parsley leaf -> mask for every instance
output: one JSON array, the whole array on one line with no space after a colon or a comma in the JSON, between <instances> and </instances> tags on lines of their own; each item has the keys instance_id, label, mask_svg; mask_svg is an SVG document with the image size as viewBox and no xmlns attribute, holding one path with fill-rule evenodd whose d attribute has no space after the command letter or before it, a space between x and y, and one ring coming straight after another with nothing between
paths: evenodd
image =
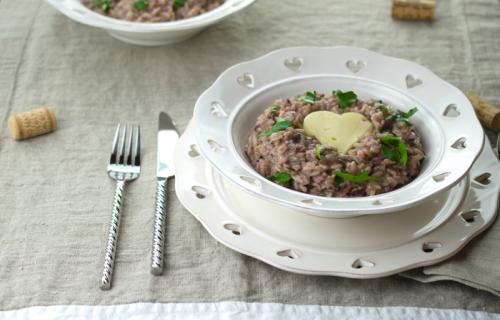
<instances>
[{"instance_id":1,"label":"parsley leaf","mask_svg":"<svg viewBox=\"0 0 500 320\"><path fill-rule=\"evenodd\" d=\"M173 3L173 7L174 11L175 11L179 9L184 6L187 1L188 0L174 0Z\"/></svg>"},{"instance_id":2,"label":"parsley leaf","mask_svg":"<svg viewBox=\"0 0 500 320\"><path fill-rule=\"evenodd\" d=\"M278 105L274 104L271 107L271 113L272 115L276 115L278 111L279 107Z\"/></svg>"},{"instance_id":3,"label":"parsley leaf","mask_svg":"<svg viewBox=\"0 0 500 320\"><path fill-rule=\"evenodd\" d=\"M133 3L133 9L137 11L141 11L147 8L149 3L148 2L147 0L138 0Z\"/></svg>"},{"instance_id":4,"label":"parsley leaf","mask_svg":"<svg viewBox=\"0 0 500 320\"><path fill-rule=\"evenodd\" d=\"M106 12L108 11L110 6L112 2L112 0L102 0L100 1L101 9L102 11Z\"/></svg>"},{"instance_id":5,"label":"parsley leaf","mask_svg":"<svg viewBox=\"0 0 500 320\"><path fill-rule=\"evenodd\" d=\"M279 172L275 174L268 177L266 178L282 186L286 185L287 184L293 180L292 176L289 173L285 172Z\"/></svg>"},{"instance_id":6,"label":"parsley leaf","mask_svg":"<svg viewBox=\"0 0 500 320\"><path fill-rule=\"evenodd\" d=\"M402 115L401 116L407 119L414 115L418 110L415 106L414 108L411 108L408 112L404 112L400 111L398 112Z\"/></svg>"},{"instance_id":7,"label":"parsley leaf","mask_svg":"<svg viewBox=\"0 0 500 320\"><path fill-rule=\"evenodd\" d=\"M415 106L414 108L411 108L408 112L404 112L400 110L397 111L397 113L386 118L386 120L390 120L398 122L402 122L406 124L407 125L412 125L410 121L408 119L415 114L418 110Z\"/></svg>"},{"instance_id":8,"label":"parsley leaf","mask_svg":"<svg viewBox=\"0 0 500 320\"><path fill-rule=\"evenodd\" d=\"M340 108L343 109L350 107L357 101L357 95L352 91L343 92L339 90L337 90L332 92L336 97L339 103Z\"/></svg>"},{"instance_id":9,"label":"parsley leaf","mask_svg":"<svg viewBox=\"0 0 500 320\"><path fill-rule=\"evenodd\" d=\"M362 183L379 180L378 179L380 178L374 176L370 176L367 171L362 171L359 175L355 175L343 172L337 172L333 173L334 177L334 183L337 188L345 181L349 181L355 183Z\"/></svg>"},{"instance_id":10,"label":"parsley leaf","mask_svg":"<svg viewBox=\"0 0 500 320\"><path fill-rule=\"evenodd\" d=\"M334 185L337 189L340 188L341 185L344 181L344 179L337 175L335 175L334 178Z\"/></svg>"},{"instance_id":11,"label":"parsley leaf","mask_svg":"<svg viewBox=\"0 0 500 320\"><path fill-rule=\"evenodd\" d=\"M385 115L389 114L389 110L386 105L379 105L381 106L377 107L377 110L381 111L384 115Z\"/></svg>"},{"instance_id":12,"label":"parsley leaf","mask_svg":"<svg viewBox=\"0 0 500 320\"><path fill-rule=\"evenodd\" d=\"M299 96L297 99L302 102L310 104L314 104L316 100L316 91L307 91L305 95Z\"/></svg>"},{"instance_id":13,"label":"parsley leaf","mask_svg":"<svg viewBox=\"0 0 500 320\"><path fill-rule=\"evenodd\" d=\"M315 150L315 154L317 158L317 159L321 159L321 156L322 146L318 146Z\"/></svg>"},{"instance_id":14,"label":"parsley leaf","mask_svg":"<svg viewBox=\"0 0 500 320\"><path fill-rule=\"evenodd\" d=\"M390 160L397 163L400 163L401 159L401 158L398 152L392 148L386 145L382 145L382 152L385 157Z\"/></svg>"},{"instance_id":15,"label":"parsley leaf","mask_svg":"<svg viewBox=\"0 0 500 320\"><path fill-rule=\"evenodd\" d=\"M388 135L384 135L386 136L381 137L381 142L385 144L392 145L393 145L397 146L401 140L400 138L390 134Z\"/></svg>"},{"instance_id":16,"label":"parsley leaf","mask_svg":"<svg viewBox=\"0 0 500 320\"><path fill-rule=\"evenodd\" d=\"M406 145L403 140L391 134L381 137L382 147L382 152L384 156L390 160L400 164L406 166L408 159L408 157Z\"/></svg>"},{"instance_id":17,"label":"parsley leaf","mask_svg":"<svg viewBox=\"0 0 500 320\"><path fill-rule=\"evenodd\" d=\"M261 132L260 136L267 137L277 132L282 131L288 128L293 128L293 124L291 121L281 118L277 117L276 119L276 123L273 125L271 129L263 132Z\"/></svg>"}]
</instances>

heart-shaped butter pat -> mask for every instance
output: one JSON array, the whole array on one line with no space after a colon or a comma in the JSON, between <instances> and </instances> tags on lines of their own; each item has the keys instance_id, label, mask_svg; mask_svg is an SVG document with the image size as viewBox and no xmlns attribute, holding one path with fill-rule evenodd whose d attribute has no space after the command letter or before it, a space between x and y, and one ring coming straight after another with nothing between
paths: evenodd
<instances>
[{"instance_id":1,"label":"heart-shaped butter pat","mask_svg":"<svg viewBox=\"0 0 500 320\"><path fill-rule=\"evenodd\" d=\"M343 114L339 114L328 111L316 111L306 116L304 120L303 126L306 134L313 136L323 144L335 147L341 153L345 153L351 148L353 144L360 140L365 135L373 130L373 126L361 113L349 112Z\"/></svg>"}]
</instances>

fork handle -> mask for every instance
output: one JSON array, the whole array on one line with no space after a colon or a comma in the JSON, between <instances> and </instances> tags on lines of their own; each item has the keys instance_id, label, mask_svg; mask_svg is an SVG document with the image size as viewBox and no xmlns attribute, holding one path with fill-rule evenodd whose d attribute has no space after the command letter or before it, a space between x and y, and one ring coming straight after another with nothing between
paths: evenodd
<instances>
[{"instance_id":1,"label":"fork handle","mask_svg":"<svg viewBox=\"0 0 500 320\"><path fill-rule=\"evenodd\" d=\"M100 288L103 290L108 290L111 288L111 284L115 259L116 248L119 234L120 220L121 211L122 203L122 198L125 185L125 181L118 180L116 186L112 210L111 220L108 231L108 236L106 250L104 260L104 264L102 274L100 281Z\"/></svg>"},{"instance_id":2,"label":"fork handle","mask_svg":"<svg viewBox=\"0 0 500 320\"><path fill-rule=\"evenodd\" d=\"M163 270L164 251L166 218L167 186L168 178L162 179L157 179L156 199L154 225L154 229L152 246L151 265L151 273L155 275L161 275Z\"/></svg>"}]
</instances>

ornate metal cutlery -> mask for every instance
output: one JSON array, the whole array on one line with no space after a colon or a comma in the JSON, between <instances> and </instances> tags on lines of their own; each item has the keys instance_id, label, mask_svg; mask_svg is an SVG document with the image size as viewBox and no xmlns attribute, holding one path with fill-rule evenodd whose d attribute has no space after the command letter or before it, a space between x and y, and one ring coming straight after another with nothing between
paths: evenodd
<instances>
[{"instance_id":1,"label":"ornate metal cutlery","mask_svg":"<svg viewBox=\"0 0 500 320\"><path fill-rule=\"evenodd\" d=\"M167 185L168 179L174 176L174 148L179 138L179 135L171 118L166 113L162 112L159 115L158 141L157 152L157 186L155 212L154 233L152 246L151 267L151 273L155 275L160 275L163 269L165 230L167 191Z\"/></svg>"},{"instance_id":2,"label":"ornate metal cutlery","mask_svg":"<svg viewBox=\"0 0 500 320\"><path fill-rule=\"evenodd\" d=\"M139 127L130 127L118 125L115 134L113 142L110 160L107 170L109 177L116 180L116 189L113 202L111 222L109 226L107 243L102 274L100 281L100 288L108 291L111 287L116 248L119 234L120 218L123 196L126 181L131 181L137 179L140 174L140 131ZM135 145L135 151L133 155L133 145Z\"/></svg>"}]
</instances>

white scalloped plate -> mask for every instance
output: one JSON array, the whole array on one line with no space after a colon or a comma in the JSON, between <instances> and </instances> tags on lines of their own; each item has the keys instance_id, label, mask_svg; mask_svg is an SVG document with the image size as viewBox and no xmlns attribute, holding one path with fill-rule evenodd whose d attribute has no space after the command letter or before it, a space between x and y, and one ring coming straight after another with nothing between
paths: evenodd
<instances>
[{"instance_id":1,"label":"white scalloped plate","mask_svg":"<svg viewBox=\"0 0 500 320\"><path fill-rule=\"evenodd\" d=\"M464 177L481 150L484 138L484 133L468 100L461 91L446 82L424 67L408 61L389 57L364 49L349 47L327 48L291 48L275 51L257 59L239 64L228 69L201 95L196 104L193 118L196 125L196 139L202 155L225 177L247 192L267 200L315 215L327 217L343 217L400 210L418 204L434 194L449 189ZM248 162L243 150L248 136L252 129L258 115L277 98L293 96L312 89L328 94L332 89L353 90L363 99L381 100L404 111L416 106L419 110L412 119L423 139L427 156L419 176L408 185L391 192L369 197L345 198L332 198L309 195L280 186L259 175Z\"/></svg>"},{"instance_id":2,"label":"white scalloped plate","mask_svg":"<svg viewBox=\"0 0 500 320\"><path fill-rule=\"evenodd\" d=\"M112 36L122 41L139 45L152 46L175 43L185 40L193 36L205 28L220 21L252 4L256 0L226 0L224 4L214 10L192 18L169 22L150 23L134 22L116 19L99 14L89 9L82 4L80 0L45 0L51 5L69 18L83 24L99 28L107 31Z\"/></svg>"},{"instance_id":3,"label":"white scalloped plate","mask_svg":"<svg viewBox=\"0 0 500 320\"><path fill-rule=\"evenodd\" d=\"M403 211L378 215L366 215L353 218L335 219L309 215L259 198L245 192L216 172L198 153L194 138L195 124L191 123L180 139L176 149L175 161L176 171L176 192L181 202L203 225L214 238L230 248L263 261L278 268L297 273L331 275L358 278L372 278L390 275L409 269L442 261L459 251L465 244L491 224L496 216L500 189L499 164L490 147L486 147L466 177L453 188L436 195L419 205ZM489 177L482 174L489 173Z\"/></svg>"}]
</instances>

